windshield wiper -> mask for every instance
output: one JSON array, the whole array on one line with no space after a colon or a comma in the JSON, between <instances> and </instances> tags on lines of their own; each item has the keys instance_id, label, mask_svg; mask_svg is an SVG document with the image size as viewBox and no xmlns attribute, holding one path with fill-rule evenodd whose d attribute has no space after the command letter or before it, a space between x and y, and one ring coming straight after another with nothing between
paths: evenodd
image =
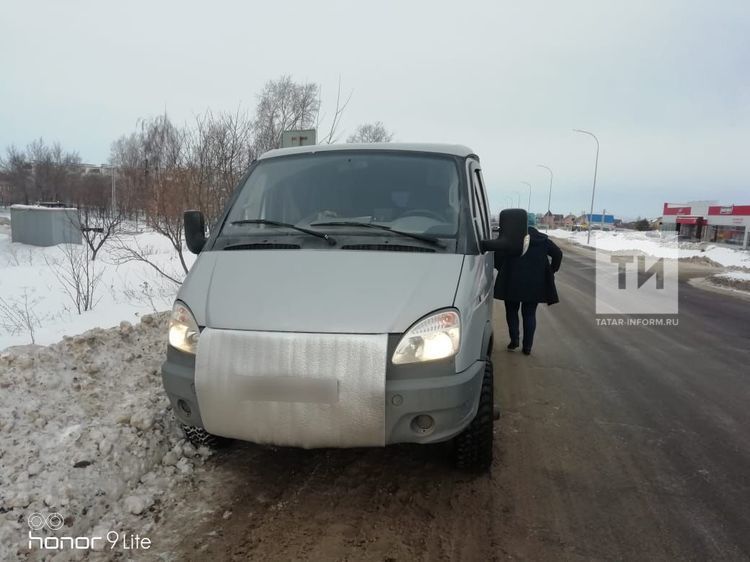
<instances>
[{"instance_id":1,"label":"windshield wiper","mask_svg":"<svg viewBox=\"0 0 750 562\"><path fill-rule=\"evenodd\" d=\"M435 245L444 249L445 245L436 238L428 235L423 235L395 229L388 226L374 223L368 223L353 221L333 221L331 222L320 222L311 224L310 226L351 226L372 228L386 231L418 240Z\"/></svg>"},{"instance_id":2,"label":"windshield wiper","mask_svg":"<svg viewBox=\"0 0 750 562\"><path fill-rule=\"evenodd\" d=\"M264 219L242 219L230 222L232 225L251 224L259 224L266 225L289 228L326 240L329 245L336 245L336 240L327 234L297 226L290 223L287 223Z\"/></svg>"}]
</instances>

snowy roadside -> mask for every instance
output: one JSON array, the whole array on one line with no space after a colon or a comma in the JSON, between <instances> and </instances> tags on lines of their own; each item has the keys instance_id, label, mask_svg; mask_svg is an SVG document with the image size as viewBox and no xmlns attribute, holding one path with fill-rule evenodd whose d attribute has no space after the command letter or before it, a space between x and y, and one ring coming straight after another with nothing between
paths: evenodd
<instances>
[{"instance_id":1,"label":"snowy roadside","mask_svg":"<svg viewBox=\"0 0 750 562\"><path fill-rule=\"evenodd\" d=\"M36 513L46 518L55 513L61 514L62 528L54 532L47 527L33 532L35 536L103 537L114 531L125 537L137 534L142 537L152 535L158 521L160 507L175 486L190 479L195 466L202 464L209 451L204 449L197 451L185 441L163 392L159 368L164 356L168 314L145 315L135 327L125 321L117 329L95 329L47 347L27 346L0 353L0 560L26 559L112 558L106 540L95 545L106 552L29 550L29 517Z\"/></svg>"},{"instance_id":2,"label":"snowy roadside","mask_svg":"<svg viewBox=\"0 0 750 562\"><path fill-rule=\"evenodd\" d=\"M548 231L548 235L554 238L567 240L579 245L603 250L607 252L628 251L640 251L647 255L659 258L677 259L684 262L696 262L708 266L707 271L717 271L704 277L689 279L692 285L707 289L730 293L743 297L750 296L750 252L706 243L678 242L674 236L666 236L656 231L639 232L635 231L593 231L591 243L587 243L587 232L576 232L565 230L556 229Z\"/></svg>"},{"instance_id":3,"label":"snowy roadside","mask_svg":"<svg viewBox=\"0 0 750 562\"><path fill-rule=\"evenodd\" d=\"M717 286L736 291L741 291L750 294L750 272L740 271L729 271L731 272L722 273L708 277L708 281Z\"/></svg>"},{"instance_id":4,"label":"snowy roadside","mask_svg":"<svg viewBox=\"0 0 750 562\"><path fill-rule=\"evenodd\" d=\"M587 246L611 252L625 250L638 250L653 257L686 260L694 260L707 261L722 267L750 270L750 252L732 248L703 243L678 242L674 236L664 235L657 231L648 231L644 232L620 230L616 231L592 231L591 244L587 244L587 232L583 231L576 232L558 229L553 229L546 233L553 238L564 239L583 246Z\"/></svg>"},{"instance_id":5,"label":"snowy roadside","mask_svg":"<svg viewBox=\"0 0 750 562\"><path fill-rule=\"evenodd\" d=\"M100 277L93 294L94 308L79 314L60 277L68 273L64 245L43 248L11 242L9 220L7 224L0 224L0 319L0 350L13 346L33 343L46 345L58 342L63 335L75 335L96 327L115 327L122 321L137 322L141 315L170 309L178 288L177 284L160 275L154 268L144 262L124 260L122 251L118 247L138 248L149 260L172 277L182 279L184 273L174 250L166 238L153 232L137 232L132 225L125 225L132 233L122 233L114 240L107 242L93 263L94 273ZM195 256L186 252L185 257L188 267L193 263ZM73 251L82 251L83 246L73 246ZM27 323L18 320L19 316L28 319ZM6 218L0 211L0 218ZM8 310L23 313L14 314Z\"/></svg>"}]
</instances>

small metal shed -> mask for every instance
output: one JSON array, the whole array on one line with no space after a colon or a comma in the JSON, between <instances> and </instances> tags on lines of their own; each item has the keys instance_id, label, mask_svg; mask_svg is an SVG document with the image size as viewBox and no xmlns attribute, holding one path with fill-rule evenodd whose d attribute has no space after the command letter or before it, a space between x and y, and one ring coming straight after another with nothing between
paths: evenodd
<instances>
[{"instance_id":1,"label":"small metal shed","mask_svg":"<svg viewBox=\"0 0 750 562\"><path fill-rule=\"evenodd\" d=\"M64 243L81 244L82 238L77 208L58 208L35 205L12 205L11 210L11 238L13 242L39 246L50 246Z\"/></svg>"}]
</instances>

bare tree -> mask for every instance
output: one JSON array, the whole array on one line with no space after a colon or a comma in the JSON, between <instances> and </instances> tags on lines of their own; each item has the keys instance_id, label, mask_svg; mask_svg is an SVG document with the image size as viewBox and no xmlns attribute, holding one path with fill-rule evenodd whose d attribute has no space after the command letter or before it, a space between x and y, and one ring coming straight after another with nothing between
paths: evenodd
<instances>
[{"instance_id":1,"label":"bare tree","mask_svg":"<svg viewBox=\"0 0 750 562\"><path fill-rule=\"evenodd\" d=\"M177 273L169 271L157 264L155 260L151 259L152 253L148 247L144 247L140 245L137 239L133 238L132 240L117 240L115 246L113 254L115 263L119 265L132 262L137 262L146 264L163 278L177 285L181 285L184 277Z\"/></svg>"},{"instance_id":2,"label":"bare tree","mask_svg":"<svg viewBox=\"0 0 750 562\"><path fill-rule=\"evenodd\" d=\"M148 197L146 190L147 165L145 158L145 147L142 136L136 133L128 135L123 135L112 144L110 156L110 165L117 170L116 174L117 188L117 207L127 218L138 220L140 213L146 209Z\"/></svg>"},{"instance_id":3,"label":"bare tree","mask_svg":"<svg viewBox=\"0 0 750 562\"><path fill-rule=\"evenodd\" d=\"M72 188L75 183L76 176L80 176L80 158L76 152L65 152L59 142L48 146L41 137L28 145L26 150L27 158L33 165L33 173L31 174L35 199L51 201L63 200L70 201Z\"/></svg>"},{"instance_id":4,"label":"bare tree","mask_svg":"<svg viewBox=\"0 0 750 562\"><path fill-rule=\"evenodd\" d=\"M10 202L21 202L29 205L32 196L31 192L32 180L32 164L28 159L25 152L12 145L7 147L5 156L0 162L0 167L3 171L6 178L12 187L12 191L10 197Z\"/></svg>"},{"instance_id":5,"label":"bare tree","mask_svg":"<svg viewBox=\"0 0 750 562\"><path fill-rule=\"evenodd\" d=\"M64 244L59 246L63 257L60 262L45 258L47 264L53 271L65 293L79 314L93 309L99 300L96 296L98 286L101 280L102 272L97 270L95 262L90 259L90 249L88 245Z\"/></svg>"},{"instance_id":6,"label":"bare tree","mask_svg":"<svg viewBox=\"0 0 750 562\"><path fill-rule=\"evenodd\" d=\"M246 113L238 109L235 113L225 113L215 114L210 111L195 117L195 127L185 129L185 165L194 199L194 207L204 212L210 221L217 219L238 181L246 171L254 154L252 142L252 123Z\"/></svg>"},{"instance_id":7,"label":"bare tree","mask_svg":"<svg viewBox=\"0 0 750 562\"><path fill-rule=\"evenodd\" d=\"M313 83L295 83L289 75L267 82L259 97L254 124L254 152L258 155L268 150L280 147L282 132L287 130L312 128L316 122L320 107L319 86Z\"/></svg>"},{"instance_id":8,"label":"bare tree","mask_svg":"<svg viewBox=\"0 0 750 562\"><path fill-rule=\"evenodd\" d=\"M147 168L147 189L151 189L147 222L152 229L167 238L176 252L184 272L189 271L184 258L183 233L183 210L192 207L196 198L195 190L191 189L190 176L187 168L186 155L185 131L176 127L165 114L147 123L144 140Z\"/></svg>"},{"instance_id":9,"label":"bare tree","mask_svg":"<svg viewBox=\"0 0 750 562\"><path fill-rule=\"evenodd\" d=\"M381 121L376 121L378 122L362 124L357 127L354 133L347 138L347 143L373 143L390 142L393 137L393 133L388 131Z\"/></svg>"},{"instance_id":10,"label":"bare tree","mask_svg":"<svg viewBox=\"0 0 750 562\"><path fill-rule=\"evenodd\" d=\"M340 126L344 111L350 102L353 92L350 92L345 101L342 101L341 88L341 79L339 76L336 101L333 116L327 133L317 140L319 144L331 144L338 141L338 130ZM316 129L321 131L321 122L326 118L318 113L316 120Z\"/></svg>"},{"instance_id":11,"label":"bare tree","mask_svg":"<svg viewBox=\"0 0 750 562\"><path fill-rule=\"evenodd\" d=\"M78 209L78 222L83 239L90 249L91 261L95 260L100 249L114 236L118 233L122 224L124 218L121 211L113 209L109 206L83 207Z\"/></svg>"}]
</instances>

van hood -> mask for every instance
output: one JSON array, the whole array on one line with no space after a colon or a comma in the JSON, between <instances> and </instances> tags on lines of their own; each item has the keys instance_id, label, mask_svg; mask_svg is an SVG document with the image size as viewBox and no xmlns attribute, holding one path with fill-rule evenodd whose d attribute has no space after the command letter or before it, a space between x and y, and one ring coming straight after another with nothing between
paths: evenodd
<instances>
[{"instance_id":1,"label":"van hood","mask_svg":"<svg viewBox=\"0 0 750 562\"><path fill-rule=\"evenodd\" d=\"M238 251L212 251L201 253L177 296L192 310L199 325L219 329L324 333L400 333L405 331L419 318L435 310L453 305L463 261L463 255L452 254L336 250L242 250Z\"/></svg>"}]
</instances>

